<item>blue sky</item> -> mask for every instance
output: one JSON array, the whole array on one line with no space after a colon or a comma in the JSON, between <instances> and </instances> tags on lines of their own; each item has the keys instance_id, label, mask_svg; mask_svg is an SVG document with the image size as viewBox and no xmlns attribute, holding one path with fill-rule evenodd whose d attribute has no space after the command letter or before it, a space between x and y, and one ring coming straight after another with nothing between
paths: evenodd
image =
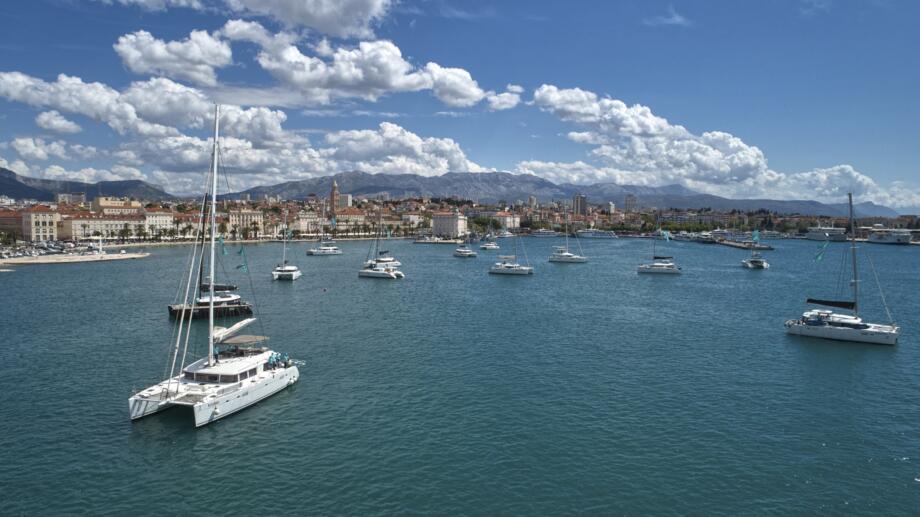
<instances>
[{"instance_id":1,"label":"blue sky","mask_svg":"<svg viewBox=\"0 0 920 517\"><path fill-rule=\"evenodd\" d=\"M679 183L696 190L734 197L810 198L838 202L847 193L907 210L920 206L918 129L920 73L916 24L920 3L903 1L792 0L767 2L705 1L514 2L345 0L35 0L0 4L5 29L0 36L0 164L35 177L86 179L144 178L176 192L196 191L207 160L208 103L216 100L227 106L224 158L238 188L357 169L377 173L505 170L576 183L610 182L656 185Z\"/></svg>"}]
</instances>

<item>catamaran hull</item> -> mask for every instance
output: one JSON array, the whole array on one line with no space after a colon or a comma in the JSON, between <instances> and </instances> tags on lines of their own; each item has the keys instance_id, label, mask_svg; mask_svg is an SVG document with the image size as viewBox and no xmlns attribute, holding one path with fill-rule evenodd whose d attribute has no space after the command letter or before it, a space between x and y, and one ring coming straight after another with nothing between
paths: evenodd
<instances>
[{"instance_id":1,"label":"catamaran hull","mask_svg":"<svg viewBox=\"0 0 920 517\"><path fill-rule=\"evenodd\" d=\"M682 274L680 269L653 268L640 266L636 271L640 274L648 274L667 275L671 275Z\"/></svg>"},{"instance_id":2,"label":"catamaran hull","mask_svg":"<svg viewBox=\"0 0 920 517\"><path fill-rule=\"evenodd\" d=\"M760 263L752 262L748 260L742 260L742 264L745 268L752 269L766 269L770 268L769 263L763 262L765 263Z\"/></svg>"},{"instance_id":3,"label":"catamaran hull","mask_svg":"<svg viewBox=\"0 0 920 517\"><path fill-rule=\"evenodd\" d=\"M168 310L170 318L177 318L184 312L193 318L207 318L209 315L209 309L207 305L199 305L191 306L183 304L168 305ZM232 305L219 305L214 308L215 317L220 318L253 315L251 304L245 303Z\"/></svg>"},{"instance_id":4,"label":"catamaran hull","mask_svg":"<svg viewBox=\"0 0 920 517\"><path fill-rule=\"evenodd\" d=\"M803 324L796 320L790 320L785 323L788 334L833 340L888 345L896 345L899 336L898 332L883 331L868 329L857 329L853 328Z\"/></svg>"},{"instance_id":5,"label":"catamaran hull","mask_svg":"<svg viewBox=\"0 0 920 517\"><path fill-rule=\"evenodd\" d=\"M551 257L547 260L550 262L561 263L586 263L588 258L582 257Z\"/></svg>"},{"instance_id":6,"label":"catamaran hull","mask_svg":"<svg viewBox=\"0 0 920 517\"><path fill-rule=\"evenodd\" d=\"M296 271L294 272L273 272L272 275L274 280L291 281L295 280L303 275L301 271Z\"/></svg>"},{"instance_id":7,"label":"catamaran hull","mask_svg":"<svg viewBox=\"0 0 920 517\"><path fill-rule=\"evenodd\" d=\"M193 406L193 410L196 427L201 427L242 410L270 396L295 383L299 378L299 370L295 365L273 371L271 376L250 386L245 386L241 389L233 391L226 395L207 402L199 402Z\"/></svg>"},{"instance_id":8,"label":"catamaran hull","mask_svg":"<svg viewBox=\"0 0 920 517\"><path fill-rule=\"evenodd\" d=\"M490 269L489 272L490 274L503 275L529 275L533 274L533 269Z\"/></svg>"},{"instance_id":9,"label":"catamaran hull","mask_svg":"<svg viewBox=\"0 0 920 517\"><path fill-rule=\"evenodd\" d=\"M339 255L343 254L341 250L329 251L312 250L307 250L306 254L310 256L328 256Z\"/></svg>"},{"instance_id":10,"label":"catamaran hull","mask_svg":"<svg viewBox=\"0 0 920 517\"><path fill-rule=\"evenodd\" d=\"M404 278L404 274L399 271L384 271L366 270L362 270L358 272L359 277L366 278L393 279L393 280L398 279Z\"/></svg>"}]
</instances>

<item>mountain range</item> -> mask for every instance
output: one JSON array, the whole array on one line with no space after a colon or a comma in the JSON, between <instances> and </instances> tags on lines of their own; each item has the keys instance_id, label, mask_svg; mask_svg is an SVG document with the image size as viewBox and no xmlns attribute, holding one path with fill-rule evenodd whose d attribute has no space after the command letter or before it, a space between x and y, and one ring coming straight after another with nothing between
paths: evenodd
<instances>
[{"instance_id":1,"label":"mountain range","mask_svg":"<svg viewBox=\"0 0 920 517\"><path fill-rule=\"evenodd\" d=\"M361 197L372 197L387 195L391 198L416 197L454 197L483 203L525 201L532 195L540 202L571 199L576 194L586 194L589 203L613 203L622 208L629 193L637 197L639 207L690 209L709 208L720 211L738 210L745 211L765 209L776 213L842 217L847 215L846 203L828 204L806 200L734 199L696 192L679 185L655 187L601 183L587 185L557 184L536 176L500 172L478 173L452 172L437 176L423 176L412 174L375 174L353 171L333 175L255 187L239 192L222 195L224 199L239 199L245 194L254 200L269 196L285 199L303 199L312 194L327 196L334 180L341 193ZM0 194L19 199L28 198L52 202L56 193L85 192L89 201L98 195L125 197L148 200L173 200L179 198L150 183L140 180L106 181L91 183L38 179L20 175L0 167ZM897 217L898 213L893 209L870 202L855 204L857 217Z\"/></svg>"},{"instance_id":2,"label":"mountain range","mask_svg":"<svg viewBox=\"0 0 920 517\"><path fill-rule=\"evenodd\" d=\"M85 193L88 201L98 196L128 197L137 199L152 200L172 200L177 198L157 186L141 180L102 181L95 183L87 183L75 181L39 179L20 175L10 170L0 167L0 195L5 195L17 199L35 199L39 201L54 201L56 193Z\"/></svg>"}]
</instances>

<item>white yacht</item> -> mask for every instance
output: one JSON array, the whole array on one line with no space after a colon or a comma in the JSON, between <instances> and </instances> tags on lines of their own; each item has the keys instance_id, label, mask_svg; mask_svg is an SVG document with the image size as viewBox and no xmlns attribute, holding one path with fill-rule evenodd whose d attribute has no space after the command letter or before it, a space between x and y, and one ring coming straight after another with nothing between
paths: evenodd
<instances>
[{"instance_id":1,"label":"white yacht","mask_svg":"<svg viewBox=\"0 0 920 517\"><path fill-rule=\"evenodd\" d=\"M510 238L514 237L514 234L506 229L504 229L499 232L496 235L497 238Z\"/></svg>"},{"instance_id":2,"label":"white yacht","mask_svg":"<svg viewBox=\"0 0 920 517\"><path fill-rule=\"evenodd\" d=\"M493 241L488 241L480 245L480 249L483 250L499 250L500 248L499 244L497 242Z\"/></svg>"},{"instance_id":3,"label":"white yacht","mask_svg":"<svg viewBox=\"0 0 920 517\"><path fill-rule=\"evenodd\" d=\"M555 231L548 229L542 228L529 233L533 237L555 237L559 235L559 233Z\"/></svg>"},{"instance_id":4,"label":"white yacht","mask_svg":"<svg viewBox=\"0 0 920 517\"><path fill-rule=\"evenodd\" d=\"M194 295L193 282L205 259L205 251L209 251L210 260L208 291L209 315L207 356L186 365L191 325L185 322L186 312L180 314L169 360L169 372L166 379L131 396L128 401L129 414L132 421L175 406L183 406L191 408L196 428L232 414L258 402L295 383L299 377L299 371L291 359L266 347L267 337L238 335L239 331L255 321L252 317L227 328L215 326L215 303L216 298L214 276L216 261L216 230L219 123L219 107L215 107L215 114L212 164L209 176L210 194L203 200L201 211L203 217L209 204L210 248L194 244L184 291L184 303L188 304Z\"/></svg>"},{"instance_id":5,"label":"white yacht","mask_svg":"<svg viewBox=\"0 0 920 517\"><path fill-rule=\"evenodd\" d=\"M289 236L289 232L287 226L287 212L285 209L284 216L284 226L283 230L284 234L282 245L282 263L277 265L272 272L272 276L274 280L292 281L302 276L302 274L298 267L289 263L286 257L287 245L287 241Z\"/></svg>"},{"instance_id":6,"label":"white yacht","mask_svg":"<svg viewBox=\"0 0 920 517\"><path fill-rule=\"evenodd\" d=\"M896 345L900 334L900 328L893 323L889 324L866 323L858 316L859 283L857 262L855 232L851 235L850 258L852 269L852 300L829 300L808 298L805 303L848 310L853 314L842 314L824 309L815 309L806 311L801 318L786 321L785 326L788 333L796 335L836 340L877 344ZM848 194L849 200L851 227L853 227L854 220L852 204L852 194Z\"/></svg>"},{"instance_id":7,"label":"white yacht","mask_svg":"<svg viewBox=\"0 0 920 517\"><path fill-rule=\"evenodd\" d=\"M760 240L760 235L759 230L754 230L751 235L751 239L750 243L751 253L750 257L742 260L742 266L751 269L768 269L770 265L757 250L757 246Z\"/></svg>"},{"instance_id":8,"label":"white yacht","mask_svg":"<svg viewBox=\"0 0 920 517\"><path fill-rule=\"evenodd\" d=\"M912 237L912 232L908 229L889 229L880 224L875 224L869 229L868 238L868 243L883 244L906 245L911 243Z\"/></svg>"},{"instance_id":9,"label":"white yacht","mask_svg":"<svg viewBox=\"0 0 920 517\"><path fill-rule=\"evenodd\" d=\"M455 249L454 254L455 257L464 258L473 258L477 257L477 253L473 250L466 244L462 244L457 248Z\"/></svg>"},{"instance_id":10,"label":"white yacht","mask_svg":"<svg viewBox=\"0 0 920 517\"><path fill-rule=\"evenodd\" d=\"M657 255L657 238L652 238L653 246L652 263L639 265L636 271L640 274L680 274L682 269L673 262L673 257L669 256ZM667 241L670 241L670 233L666 231L657 230L661 237Z\"/></svg>"},{"instance_id":11,"label":"white yacht","mask_svg":"<svg viewBox=\"0 0 920 517\"><path fill-rule=\"evenodd\" d=\"M809 240L820 241L843 242L846 241L846 228L828 227L822 227L810 227L804 237Z\"/></svg>"},{"instance_id":12,"label":"white yacht","mask_svg":"<svg viewBox=\"0 0 920 517\"><path fill-rule=\"evenodd\" d=\"M340 255L342 254L342 250L332 243L327 241L323 241L319 243L318 247L311 248L306 251L306 255L315 256Z\"/></svg>"},{"instance_id":13,"label":"white yacht","mask_svg":"<svg viewBox=\"0 0 920 517\"><path fill-rule=\"evenodd\" d=\"M602 230L594 228L584 229L576 231L576 236L579 238L602 239L613 239L618 238L617 234L611 230Z\"/></svg>"},{"instance_id":14,"label":"white yacht","mask_svg":"<svg viewBox=\"0 0 920 517\"><path fill-rule=\"evenodd\" d=\"M372 278L395 279L401 279L405 277L404 273L394 267L373 263L366 263L364 267L358 273L359 277Z\"/></svg>"},{"instance_id":15,"label":"white yacht","mask_svg":"<svg viewBox=\"0 0 920 517\"><path fill-rule=\"evenodd\" d=\"M750 257L742 260L742 265L749 269L767 269L771 266L758 252L754 251Z\"/></svg>"},{"instance_id":16,"label":"white yacht","mask_svg":"<svg viewBox=\"0 0 920 517\"><path fill-rule=\"evenodd\" d=\"M528 275L533 274L533 269L532 267L519 264L516 260L516 256L511 255L497 257L501 260L490 267L489 272L491 274L516 275Z\"/></svg>"},{"instance_id":17,"label":"white yacht","mask_svg":"<svg viewBox=\"0 0 920 517\"><path fill-rule=\"evenodd\" d=\"M396 269L402 264L390 255L388 251L379 249L381 229L383 226L380 222L381 215L378 215L378 219L377 232L374 240L368 252L368 256L361 270L359 270L358 276L366 278L400 279L405 277L404 273Z\"/></svg>"},{"instance_id":18,"label":"white yacht","mask_svg":"<svg viewBox=\"0 0 920 517\"><path fill-rule=\"evenodd\" d=\"M666 256L653 256L653 263L638 266L637 272L641 274L680 274L682 269L672 261L672 257Z\"/></svg>"},{"instance_id":19,"label":"white yacht","mask_svg":"<svg viewBox=\"0 0 920 517\"><path fill-rule=\"evenodd\" d=\"M564 263L583 263L587 262L587 258L581 255L575 254L569 250L568 241L568 222L567 213L566 211L565 228L565 246L554 246L553 251L549 258L549 262Z\"/></svg>"}]
</instances>

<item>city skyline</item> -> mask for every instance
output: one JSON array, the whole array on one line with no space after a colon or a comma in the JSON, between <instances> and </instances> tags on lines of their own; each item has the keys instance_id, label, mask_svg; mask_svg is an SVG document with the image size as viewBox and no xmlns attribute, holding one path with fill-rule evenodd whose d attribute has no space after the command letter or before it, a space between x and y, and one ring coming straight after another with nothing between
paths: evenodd
<instances>
[{"instance_id":1,"label":"city skyline","mask_svg":"<svg viewBox=\"0 0 920 517\"><path fill-rule=\"evenodd\" d=\"M52 179L143 179L181 193L192 192L207 164L210 101L225 103L224 161L236 190L352 170L430 175L495 170L534 174L555 182L653 185L680 184L697 191L729 197L766 197L840 202L848 190L861 199L907 211L920 206L920 191L915 184L916 130L909 122L918 108L912 88L919 74L908 51L914 39L906 25L917 6L898 2L864 3L786 1L763 5L704 4L689 2L623 2L577 11L547 3L501 4L359 0L344 2L121 0L109 2L38 2L3 6L4 16L17 22L0 40L8 60L0 70L0 101L4 115L0 136L0 165L26 175ZM717 47L722 37L733 42L731 48ZM708 59L694 59L692 53L703 49Z\"/></svg>"}]
</instances>

